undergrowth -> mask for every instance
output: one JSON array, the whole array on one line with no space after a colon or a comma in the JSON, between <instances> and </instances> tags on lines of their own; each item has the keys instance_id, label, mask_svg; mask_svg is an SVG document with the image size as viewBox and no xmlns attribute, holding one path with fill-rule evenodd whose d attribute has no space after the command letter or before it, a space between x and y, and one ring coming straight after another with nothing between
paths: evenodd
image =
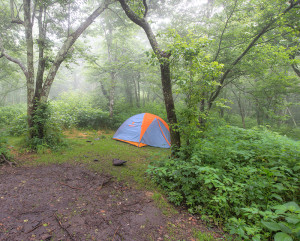
<instances>
[{"instance_id":1,"label":"undergrowth","mask_svg":"<svg viewBox=\"0 0 300 241\"><path fill-rule=\"evenodd\" d=\"M299 143L266 130L257 130L253 129L247 130L236 127L222 126L208 130L205 134L206 138L200 138L187 159L183 155L177 159L166 159L155 161L150 165L147 171L152 177L154 181L158 183L166 190L170 201L177 205L187 205L190 212L208 216L218 223L224 223L228 231L239 236L242 240L265 240L275 236L278 241L280 237L300 238L300 209L296 203L299 193L300 147ZM180 153L185 153L184 147Z\"/></svg>"}]
</instances>

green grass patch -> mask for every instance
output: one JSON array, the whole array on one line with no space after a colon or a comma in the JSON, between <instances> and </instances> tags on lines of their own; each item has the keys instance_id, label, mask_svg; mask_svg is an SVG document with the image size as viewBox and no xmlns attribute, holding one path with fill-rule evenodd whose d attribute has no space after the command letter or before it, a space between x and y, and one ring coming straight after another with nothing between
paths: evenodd
<instances>
[{"instance_id":1,"label":"green grass patch","mask_svg":"<svg viewBox=\"0 0 300 241\"><path fill-rule=\"evenodd\" d=\"M84 131L73 130L67 133L71 138L67 138L67 146L58 151L51 151L47 149L37 154L31 153L32 159L19 164L24 165L40 165L61 164L66 162L76 164L85 163L89 169L102 173L108 173L115 177L117 181L122 181L128 184L133 185L137 188L145 188L152 191L157 190L157 186L149 179L145 173L151 160L157 156L167 156L170 154L170 150L147 146L142 148L138 148L129 144L117 141L112 139L112 132L106 131L102 132L89 130ZM27 150L21 147L22 138L18 137L9 137L8 141L15 151L21 153L26 154ZM115 158L127 161L126 165L120 166L113 166L111 161Z\"/></svg>"}]
</instances>

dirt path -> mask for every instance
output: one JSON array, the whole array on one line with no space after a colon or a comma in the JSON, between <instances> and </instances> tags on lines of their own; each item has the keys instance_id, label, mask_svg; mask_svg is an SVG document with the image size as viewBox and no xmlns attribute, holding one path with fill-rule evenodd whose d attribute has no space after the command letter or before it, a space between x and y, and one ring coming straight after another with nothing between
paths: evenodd
<instances>
[{"instance_id":1,"label":"dirt path","mask_svg":"<svg viewBox=\"0 0 300 241\"><path fill-rule=\"evenodd\" d=\"M111 240L115 241L120 240L137 241L148 240L193 240L192 227L200 227L194 219L183 214L179 214L172 217L166 217L154 203L150 193L133 189L113 180L111 176L94 173L79 165L75 166L68 164L32 167L20 167L16 168L4 167L0 168L0 240Z\"/></svg>"}]
</instances>

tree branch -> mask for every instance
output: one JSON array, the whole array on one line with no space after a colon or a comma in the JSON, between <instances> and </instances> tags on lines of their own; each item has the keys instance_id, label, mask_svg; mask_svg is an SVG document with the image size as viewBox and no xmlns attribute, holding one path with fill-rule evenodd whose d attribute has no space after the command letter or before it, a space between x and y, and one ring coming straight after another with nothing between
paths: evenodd
<instances>
[{"instance_id":1,"label":"tree branch","mask_svg":"<svg viewBox=\"0 0 300 241\"><path fill-rule=\"evenodd\" d=\"M123 20L119 15L119 14L110 8L108 7L107 9L114 13L121 21L124 26L126 27L127 26Z\"/></svg>"},{"instance_id":2,"label":"tree branch","mask_svg":"<svg viewBox=\"0 0 300 241\"><path fill-rule=\"evenodd\" d=\"M240 61L248 52L255 44L268 30L279 18L281 16L282 16L292 9L296 6L300 4L300 0L290 4L290 6L283 11L279 16L277 16L270 21L256 36L251 42L248 46L243 52L231 65L225 72L221 78L219 82L220 82L220 84L217 88L217 90L213 93L211 95L209 99L209 109L211 108L212 104L214 101L218 96L221 90L225 80L236 64L240 62Z\"/></svg>"},{"instance_id":3,"label":"tree branch","mask_svg":"<svg viewBox=\"0 0 300 241\"><path fill-rule=\"evenodd\" d=\"M223 36L224 34L230 19L232 16L236 8L237 4L237 0L235 0L234 6L229 16L226 21L225 25L221 34L221 35L219 43L217 52L213 61L216 61L218 57L220 51L223 38Z\"/></svg>"},{"instance_id":4,"label":"tree branch","mask_svg":"<svg viewBox=\"0 0 300 241\"><path fill-rule=\"evenodd\" d=\"M23 63L19 60L5 53L3 49L1 51L0 59L2 57L4 57L10 61L17 64L21 68L23 72L27 79L28 73L28 72L26 68ZM2 47L0 44L0 48L2 48Z\"/></svg>"},{"instance_id":5,"label":"tree branch","mask_svg":"<svg viewBox=\"0 0 300 241\"><path fill-rule=\"evenodd\" d=\"M42 95L41 95L43 99L41 100L47 100L50 90L51 86L53 82L57 72L61 64L65 59L66 58L69 51L75 42L79 37L93 22L113 1L114 0L106 0L76 29L76 31L71 34L70 34L57 54L53 64L52 65L50 69L44 84L43 87Z\"/></svg>"},{"instance_id":6,"label":"tree branch","mask_svg":"<svg viewBox=\"0 0 300 241\"><path fill-rule=\"evenodd\" d=\"M15 4L14 0L10 0L11 17L11 23L19 24L23 25L24 23L19 17L19 13L20 9L18 12L17 6ZM15 16L15 7L17 11L17 15ZM22 6L23 5L21 5L20 10Z\"/></svg>"},{"instance_id":7,"label":"tree branch","mask_svg":"<svg viewBox=\"0 0 300 241\"><path fill-rule=\"evenodd\" d=\"M146 0L143 0L143 3L145 10L143 17L145 18L147 14L148 10L148 8Z\"/></svg>"},{"instance_id":8,"label":"tree branch","mask_svg":"<svg viewBox=\"0 0 300 241\"><path fill-rule=\"evenodd\" d=\"M167 54L160 50L154 34L149 24L145 19L140 17L136 14L134 12L128 5L126 2L126 0L118 0L120 3L128 18L136 24L141 27L142 27L146 34L149 40L151 46L154 52L158 58L165 57L167 57Z\"/></svg>"}]
</instances>

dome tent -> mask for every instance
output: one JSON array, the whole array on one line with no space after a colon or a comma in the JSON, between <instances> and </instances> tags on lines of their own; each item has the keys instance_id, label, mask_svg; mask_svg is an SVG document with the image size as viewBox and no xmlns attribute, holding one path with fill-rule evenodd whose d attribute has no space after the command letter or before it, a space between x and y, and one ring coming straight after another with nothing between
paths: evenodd
<instances>
[{"instance_id":1,"label":"dome tent","mask_svg":"<svg viewBox=\"0 0 300 241\"><path fill-rule=\"evenodd\" d=\"M170 135L169 128L167 124L163 119L158 116L148 113L142 113L133 116L126 120L119 128L114 135L113 139L121 141L140 147L148 145L151 146L165 148L169 148L171 144L170 139Z\"/></svg>"}]
</instances>

